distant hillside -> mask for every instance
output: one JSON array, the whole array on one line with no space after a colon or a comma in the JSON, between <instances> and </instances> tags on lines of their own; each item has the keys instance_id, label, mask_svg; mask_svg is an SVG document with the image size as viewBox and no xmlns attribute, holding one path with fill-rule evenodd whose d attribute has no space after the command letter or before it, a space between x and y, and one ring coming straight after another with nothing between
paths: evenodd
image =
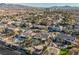
<instances>
[{"instance_id":1,"label":"distant hillside","mask_svg":"<svg viewBox=\"0 0 79 59\"><path fill-rule=\"evenodd\" d=\"M50 7L49 9L54 10L79 10L79 7L75 7L69 6L52 6L54 7Z\"/></svg>"},{"instance_id":2,"label":"distant hillside","mask_svg":"<svg viewBox=\"0 0 79 59\"><path fill-rule=\"evenodd\" d=\"M30 8L32 7L22 5L14 4L9 4L1 3L0 6L0 8Z\"/></svg>"}]
</instances>

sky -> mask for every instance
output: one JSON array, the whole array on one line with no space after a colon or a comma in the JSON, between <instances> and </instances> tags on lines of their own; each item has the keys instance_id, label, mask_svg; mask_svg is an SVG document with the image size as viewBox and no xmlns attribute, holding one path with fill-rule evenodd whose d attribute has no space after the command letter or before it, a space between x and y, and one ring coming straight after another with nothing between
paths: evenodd
<instances>
[{"instance_id":1,"label":"sky","mask_svg":"<svg viewBox=\"0 0 79 59\"><path fill-rule=\"evenodd\" d=\"M21 4L23 5L36 7L45 7L58 6L70 6L75 7L79 7L79 3L23 3L25 4Z\"/></svg>"}]
</instances>

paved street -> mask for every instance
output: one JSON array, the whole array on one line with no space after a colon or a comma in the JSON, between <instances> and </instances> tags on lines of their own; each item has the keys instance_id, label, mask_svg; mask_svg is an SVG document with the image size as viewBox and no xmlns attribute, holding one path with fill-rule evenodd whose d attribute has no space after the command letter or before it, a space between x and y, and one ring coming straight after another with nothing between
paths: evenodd
<instances>
[{"instance_id":1,"label":"paved street","mask_svg":"<svg viewBox=\"0 0 79 59\"><path fill-rule=\"evenodd\" d=\"M0 55L20 55L20 53L14 50L15 51L10 50L5 47L0 47Z\"/></svg>"}]
</instances>

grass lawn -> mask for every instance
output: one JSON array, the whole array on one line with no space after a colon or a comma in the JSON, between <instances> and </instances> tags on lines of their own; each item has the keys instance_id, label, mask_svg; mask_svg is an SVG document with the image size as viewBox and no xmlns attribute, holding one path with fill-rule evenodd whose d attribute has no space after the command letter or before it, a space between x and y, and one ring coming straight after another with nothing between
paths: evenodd
<instances>
[{"instance_id":1,"label":"grass lawn","mask_svg":"<svg viewBox=\"0 0 79 59\"><path fill-rule=\"evenodd\" d=\"M66 48L62 48L64 49L60 49L60 55L68 55L69 50Z\"/></svg>"},{"instance_id":2,"label":"grass lawn","mask_svg":"<svg viewBox=\"0 0 79 59\"><path fill-rule=\"evenodd\" d=\"M69 49L73 48L75 46L71 44L70 46L69 44L67 48L64 48L60 49L60 55L68 55Z\"/></svg>"}]
</instances>

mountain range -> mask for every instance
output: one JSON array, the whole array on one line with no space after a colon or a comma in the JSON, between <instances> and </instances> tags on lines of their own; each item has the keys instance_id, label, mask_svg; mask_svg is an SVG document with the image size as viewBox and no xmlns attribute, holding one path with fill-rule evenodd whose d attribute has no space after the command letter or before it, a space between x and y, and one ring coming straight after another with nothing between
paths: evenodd
<instances>
[{"instance_id":1,"label":"mountain range","mask_svg":"<svg viewBox=\"0 0 79 59\"><path fill-rule=\"evenodd\" d=\"M42 7L37 7L29 6L18 4L11 4L1 3L0 6L0 8L44 8ZM50 9L62 9L66 10L69 9L69 10L73 9L77 10L75 9L79 9L79 7L66 6L53 6L51 7L47 7Z\"/></svg>"}]
</instances>

